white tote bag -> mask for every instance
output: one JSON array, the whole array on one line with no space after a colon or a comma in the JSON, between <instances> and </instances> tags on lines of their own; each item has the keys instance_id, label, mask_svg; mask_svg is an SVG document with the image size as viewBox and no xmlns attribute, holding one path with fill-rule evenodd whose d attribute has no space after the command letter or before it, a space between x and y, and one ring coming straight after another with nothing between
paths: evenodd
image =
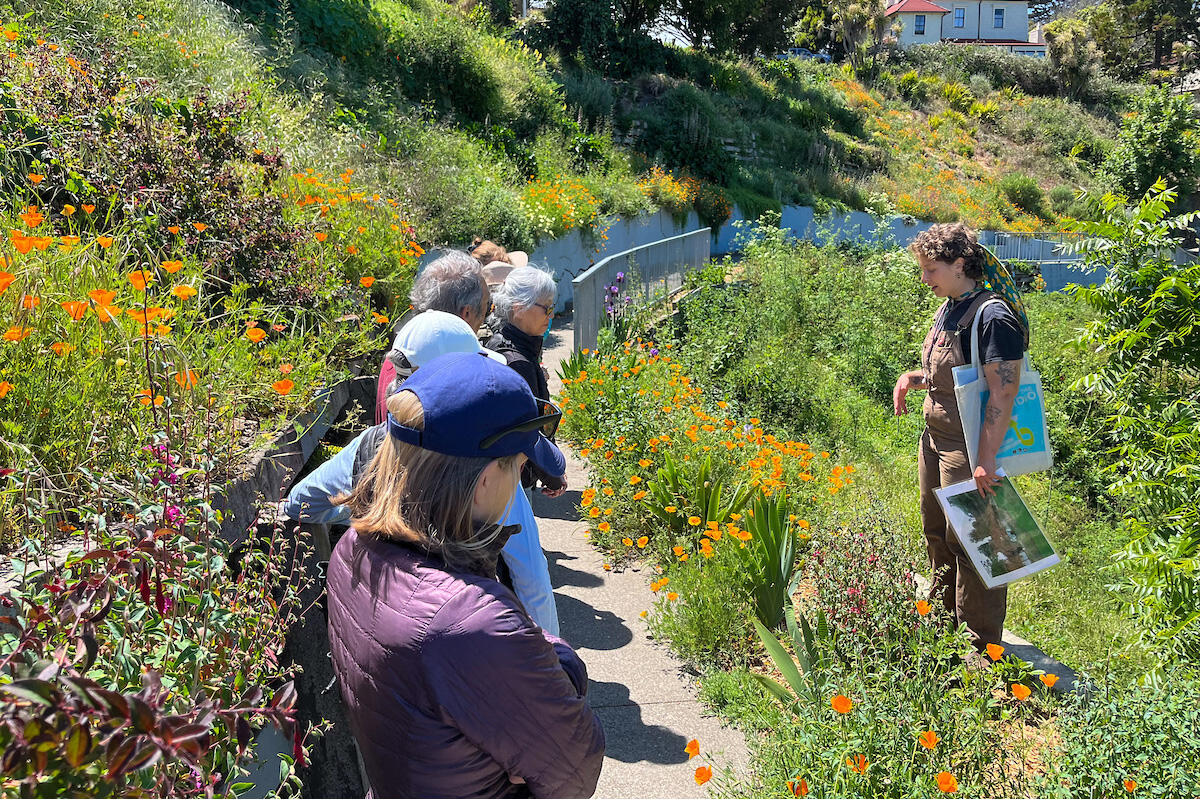
<instances>
[{"instance_id":1,"label":"white tote bag","mask_svg":"<svg viewBox=\"0 0 1200 800\"><path fill-rule=\"evenodd\" d=\"M1031 368L1029 356L1027 352L1021 366L1020 386L1014 402L1009 428L997 454L997 465L1011 476L1049 469L1053 464L1048 434L1044 396L1040 374ZM965 440L972 470L978 466L978 451L984 415L990 393L982 368L978 338L979 321L984 309L991 303L1004 303L996 298L984 303L977 311L971 328L971 344L972 364L955 367L952 371Z\"/></svg>"}]
</instances>

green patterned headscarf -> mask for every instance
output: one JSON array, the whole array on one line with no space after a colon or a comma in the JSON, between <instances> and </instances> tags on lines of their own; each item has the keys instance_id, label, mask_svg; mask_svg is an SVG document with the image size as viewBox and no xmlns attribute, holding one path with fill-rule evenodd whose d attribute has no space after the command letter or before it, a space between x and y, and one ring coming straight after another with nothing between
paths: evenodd
<instances>
[{"instance_id":1,"label":"green patterned headscarf","mask_svg":"<svg viewBox=\"0 0 1200 800\"><path fill-rule=\"evenodd\" d=\"M984 287L1000 295L1016 316L1023 330L1026 350L1029 346L1030 327L1025 307L1019 290L1011 274L1003 263L986 247L979 245L984 255Z\"/></svg>"}]
</instances>

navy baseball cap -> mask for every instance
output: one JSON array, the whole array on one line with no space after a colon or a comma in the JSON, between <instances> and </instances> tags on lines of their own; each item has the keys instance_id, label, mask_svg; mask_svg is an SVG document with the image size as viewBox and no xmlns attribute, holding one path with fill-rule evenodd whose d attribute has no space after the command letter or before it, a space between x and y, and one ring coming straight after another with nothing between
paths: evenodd
<instances>
[{"instance_id":1,"label":"navy baseball cap","mask_svg":"<svg viewBox=\"0 0 1200 800\"><path fill-rule=\"evenodd\" d=\"M544 426L558 422L561 412L542 414L537 401L523 378L509 366L500 364L483 354L458 352L439 356L418 369L404 382L398 391L412 391L423 407L424 429L420 430L402 425L388 413L388 432L399 440L420 448L452 456L497 458L523 453L543 472L556 476L565 475L565 459L561 452L543 433Z\"/></svg>"}]
</instances>

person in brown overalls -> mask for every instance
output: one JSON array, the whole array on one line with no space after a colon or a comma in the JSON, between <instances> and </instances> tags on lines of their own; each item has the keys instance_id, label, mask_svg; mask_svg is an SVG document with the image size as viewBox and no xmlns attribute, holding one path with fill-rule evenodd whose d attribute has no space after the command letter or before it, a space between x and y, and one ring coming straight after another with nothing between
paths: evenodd
<instances>
[{"instance_id":1,"label":"person in brown overalls","mask_svg":"<svg viewBox=\"0 0 1200 800\"><path fill-rule=\"evenodd\" d=\"M978 466L971 470L952 377L952 368L971 362L970 328L983 303L999 295L983 289L984 254L973 232L961 223L939 224L920 234L910 247L921 266L921 282L930 287L936 296L946 298L922 347L922 368L901 374L893 391L895 414L907 413L905 398L910 389L927 389L923 410L926 427L921 438L918 459L922 525L933 575L929 599L938 599L959 623L965 623L978 650L1001 640L1006 612L1007 588L987 589L974 570L935 497L934 489L973 478L981 495L991 495L1000 479L996 474L996 454L1009 427L1013 402L1019 387L1020 365L1025 349L1025 332L1013 311L1004 303L991 304L980 315L979 346L989 393L978 450Z\"/></svg>"}]
</instances>

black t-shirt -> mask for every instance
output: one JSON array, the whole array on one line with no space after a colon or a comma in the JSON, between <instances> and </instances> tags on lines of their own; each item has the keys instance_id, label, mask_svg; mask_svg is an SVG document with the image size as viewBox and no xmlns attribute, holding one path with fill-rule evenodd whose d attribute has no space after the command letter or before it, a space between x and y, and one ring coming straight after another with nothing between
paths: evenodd
<instances>
[{"instance_id":1,"label":"black t-shirt","mask_svg":"<svg viewBox=\"0 0 1200 800\"><path fill-rule=\"evenodd\" d=\"M983 353L981 363L986 364L1002 361L1018 361L1024 357L1024 333L1017 317L1004 301L989 303L978 312L979 342ZM956 330L974 297L950 302L940 330ZM969 324L960 334L964 363L970 364L972 360L971 343L971 327Z\"/></svg>"}]
</instances>

